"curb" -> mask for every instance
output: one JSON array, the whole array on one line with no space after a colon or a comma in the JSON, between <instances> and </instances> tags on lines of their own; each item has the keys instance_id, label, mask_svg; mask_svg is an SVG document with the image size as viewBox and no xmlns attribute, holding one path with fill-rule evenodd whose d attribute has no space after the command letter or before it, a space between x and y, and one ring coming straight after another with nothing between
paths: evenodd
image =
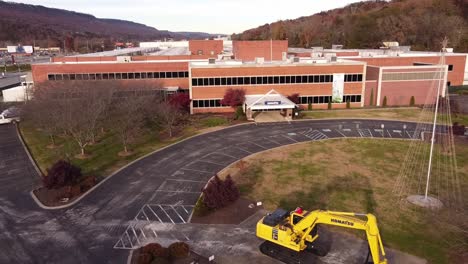
<instances>
[{"instance_id":1,"label":"curb","mask_svg":"<svg viewBox=\"0 0 468 264\"><path fill-rule=\"evenodd\" d=\"M58 206L47 206L42 203L36 196L33 192L33 189L30 193L36 204L43 209L50 210L57 210L67 208L72 206L79 202L82 199L88 195L94 190L118 173L123 170L135 163L153 154L188 140L199 136L204 135L239 126L248 125L253 125L253 123L241 123L243 124L238 124L230 126L224 128L219 130L211 131L193 135L159 149L155 150L140 157L134 160L120 168L111 174L107 176L102 180L73 201L67 204L62 205ZM27 149L26 150L28 155L35 165L35 162Z\"/></svg>"},{"instance_id":2,"label":"curb","mask_svg":"<svg viewBox=\"0 0 468 264\"><path fill-rule=\"evenodd\" d=\"M32 191L30 193L37 205L43 209L50 210L57 210L66 208L70 207L74 205L80 201L101 185L118 173L137 162L149 156L165 149L184 142L191 139L199 136L208 134L240 126L255 125L254 123L243 123L230 126L217 130L206 132L200 134L196 134L169 145L146 154L141 157L134 160L120 168L111 174L107 176L97 184L78 197L73 201L67 204L58 206L47 206L42 203L38 199ZM321 120L331 120L344 119L342 118L335 119L310 119L296 120L292 120L292 122L302 122L313 121L317 122ZM417 122L411 121L388 120L368 119L362 118L362 120L381 121L391 121L413 123ZM30 159L34 161L28 150L26 146L24 145ZM359 119L357 118L348 118L351 119ZM292 144L298 144L297 142ZM279 123L277 122L271 122L274 123ZM234 163L239 160L232 162ZM264 124L269 124L268 122ZM291 143L287 145L292 145ZM231 166L232 164L227 165Z\"/></svg>"}]
</instances>

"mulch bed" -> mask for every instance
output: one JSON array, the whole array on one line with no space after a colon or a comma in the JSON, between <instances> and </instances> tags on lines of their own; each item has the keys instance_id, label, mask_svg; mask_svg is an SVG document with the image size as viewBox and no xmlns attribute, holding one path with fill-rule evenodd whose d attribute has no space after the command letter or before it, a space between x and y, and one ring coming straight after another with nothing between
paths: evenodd
<instances>
[{"instance_id":1,"label":"mulch bed","mask_svg":"<svg viewBox=\"0 0 468 264\"><path fill-rule=\"evenodd\" d=\"M209 224L239 224L255 213L263 207L261 206L256 206L255 202L249 200L241 197L236 201L232 204L208 214L204 216L193 216L190 223Z\"/></svg>"},{"instance_id":2,"label":"mulch bed","mask_svg":"<svg viewBox=\"0 0 468 264\"><path fill-rule=\"evenodd\" d=\"M36 188L38 189L33 190L33 193L36 197L43 205L52 207L57 206L65 205L71 203L95 185L97 182L95 177L88 177L81 182L73 186L67 186L55 189L48 189L44 187ZM66 201L61 199L68 198Z\"/></svg>"},{"instance_id":3,"label":"mulch bed","mask_svg":"<svg viewBox=\"0 0 468 264\"><path fill-rule=\"evenodd\" d=\"M174 264L216 264L216 262L214 261L209 262L208 258L198 254L198 253L191 251L188 257L187 258L171 260L169 263ZM140 248L133 250L130 264L138 264L138 257L140 253L141 248Z\"/></svg>"}]
</instances>

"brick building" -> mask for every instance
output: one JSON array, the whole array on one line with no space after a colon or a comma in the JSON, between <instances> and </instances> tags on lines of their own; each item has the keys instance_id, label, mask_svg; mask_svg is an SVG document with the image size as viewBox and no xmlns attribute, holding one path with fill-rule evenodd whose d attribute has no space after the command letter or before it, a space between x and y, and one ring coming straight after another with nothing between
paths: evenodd
<instances>
[{"instance_id":1,"label":"brick building","mask_svg":"<svg viewBox=\"0 0 468 264\"><path fill-rule=\"evenodd\" d=\"M143 83L149 89L189 92L191 101L191 113L216 113L231 112L235 110L220 103L227 88L240 88L246 91L247 98L244 108L248 114L257 111L281 111L285 114L290 114L291 102L285 98L295 93L299 94L299 107L307 108L310 103L314 109L326 109L329 102L333 102L333 108L345 108L348 100L352 108L372 105L381 106L386 96L388 106L402 106L409 105L411 97L415 97L416 104L426 103L428 91L436 84L441 84L444 90L451 85L462 85L468 81L468 63L466 54L446 53L446 65L439 66L440 54L427 52L390 51L374 50L315 50L295 49L287 56L287 41L232 41L232 55L227 47L223 46L221 40L206 40L202 41L189 41L186 55L167 55L84 57L71 57L55 58L49 63L32 65L32 72L34 83L53 81L121 80L130 83Z\"/></svg>"}]
</instances>

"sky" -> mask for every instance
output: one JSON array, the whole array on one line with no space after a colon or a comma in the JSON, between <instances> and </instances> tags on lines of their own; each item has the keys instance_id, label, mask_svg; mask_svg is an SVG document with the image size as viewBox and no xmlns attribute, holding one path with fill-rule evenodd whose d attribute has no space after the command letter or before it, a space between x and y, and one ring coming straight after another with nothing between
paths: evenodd
<instances>
[{"instance_id":1,"label":"sky","mask_svg":"<svg viewBox=\"0 0 468 264\"><path fill-rule=\"evenodd\" d=\"M17 2L63 9L90 14L100 18L112 18L133 21L151 26L161 30L178 31L185 31L230 34L236 33L268 23L288 19L293 19L303 16L308 16L319 12L341 7L353 2L359 2L354 0L229 0L124 0L12 0Z\"/></svg>"}]
</instances>

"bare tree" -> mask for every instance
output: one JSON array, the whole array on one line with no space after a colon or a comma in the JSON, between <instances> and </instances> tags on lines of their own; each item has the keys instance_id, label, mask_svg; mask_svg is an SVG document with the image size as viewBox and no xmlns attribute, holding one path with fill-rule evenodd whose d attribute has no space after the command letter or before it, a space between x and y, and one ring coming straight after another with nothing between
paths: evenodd
<instances>
[{"instance_id":1,"label":"bare tree","mask_svg":"<svg viewBox=\"0 0 468 264\"><path fill-rule=\"evenodd\" d=\"M173 137L173 129L174 127L177 123L183 116L183 114L180 110L180 109L170 103L166 101L161 101L156 107L158 120L161 125L168 131L169 137Z\"/></svg>"},{"instance_id":2,"label":"bare tree","mask_svg":"<svg viewBox=\"0 0 468 264\"><path fill-rule=\"evenodd\" d=\"M108 126L119 138L123 147L123 155L126 155L130 153L128 148L129 144L133 143L136 139L144 130L145 113L145 108L149 102L150 97L145 96L129 95L124 97L116 98L110 107L108 118Z\"/></svg>"}]
</instances>

